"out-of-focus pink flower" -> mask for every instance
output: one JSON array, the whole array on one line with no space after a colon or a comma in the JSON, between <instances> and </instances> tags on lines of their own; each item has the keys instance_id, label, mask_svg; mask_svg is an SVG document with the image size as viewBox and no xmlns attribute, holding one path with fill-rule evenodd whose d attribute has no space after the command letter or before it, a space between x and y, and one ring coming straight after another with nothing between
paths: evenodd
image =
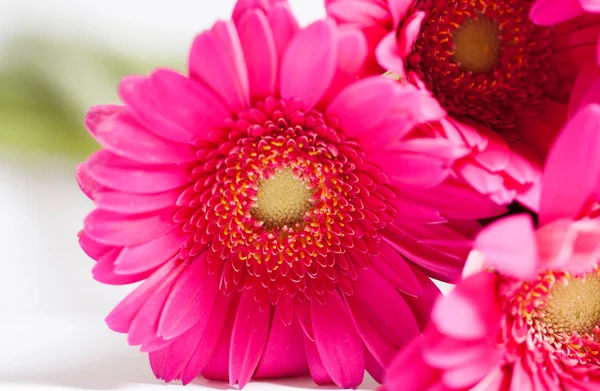
<instances>
[{"instance_id":1,"label":"out-of-focus pink flower","mask_svg":"<svg viewBox=\"0 0 600 391\"><path fill-rule=\"evenodd\" d=\"M331 21L318 21L301 30L285 2L239 2L232 22L219 22L196 38L190 52L188 77L163 68L147 76L125 77L119 89L124 106L96 106L87 113L86 126L103 148L77 169L79 186L97 205L85 221L79 244L97 263L92 272L97 280L110 284L126 284L144 280L106 319L110 329L127 334L129 343L148 353L157 378L189 382L199 375L245 386L251 378L291 376L310 371L317 384L334 383L342 387L357 387L366 369L378 380L398 348L421 331L438 291L427 276L448 280L458 277L479 224L475 220L500 214L504 210L450 175L450 168L464 152L444 138L433 138L415 131L412 123L442 120L444 113L435 100L418 89L379 75L357 81L368 53L363 34L354 30L338 30Z\"/></svg>"},{"instance_id":2,"label":"out-of-focus pink flower","mask_svg":"<svg viewBox=\"0 0 600 391\"><path fill-rule=\"evenodd\" d=\"M568 106L578 73L594 60L597 39L600 32L600 16L587 14L552 27L536 26L529 18L533 0L501 0L480 2L468 0L331 0L326 2L329 14L341 25L366 29L386 30L387 34L377 46L376 55L382 68L395 72L403 80L422 86L431 92L448 112L459 131L454 131L458 143L474 146L467 158L459 162L456 172L476 189L502 204L517 200L534 210L538 210L537 199L541 164L553 139L568 117ZM556 2L547 1L549 7Z\"/></svg>"},{"instance_id":3,"label":"out-of-focus pink flower","mask_svg":"<svg viewBox=\"0 0 600 391\"><path fill-rule=\"evenodd\" d=\"M588 104L575 115L560 134L550 152L544 172L539 227L535 228L529 215L515 215L498 221L485 228L476 239L472 260L483 260L482 267L473 269L448 297L439 300L434 307L431 323L422 337L418 338L400 354L386 375L385 390L421 391L430 390L524 391L545 390L553 391L572 390L594 391L600 389L600 271L600 222L598 211L600 189L600 105Z\"/></svg>"}]
</instances>

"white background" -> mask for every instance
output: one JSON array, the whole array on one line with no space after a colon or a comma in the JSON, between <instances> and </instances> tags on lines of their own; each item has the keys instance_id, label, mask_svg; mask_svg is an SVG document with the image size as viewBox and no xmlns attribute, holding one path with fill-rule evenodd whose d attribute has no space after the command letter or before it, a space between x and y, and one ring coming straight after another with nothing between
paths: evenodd
<instances>
[{"instance_id":1,"label":"white background","mask_svg":"<svg viewBox=\"0 0 600 391\"><path fill-rule=\"evenodd\" d=\"M20 151L3 149L0 145L0 291L0 390L63 390L142 390L165 389L162 383L154 379L145 356L126 344L125 337L108 330L103 321L105 315L133 288L105 286L92 280L90 270L93 264L78 247L76 236L85 215L92 206L79 191L74 179L74 161L57 157L27 155ZM17 34L34 33L98 44L117 53L148 56L158 54L185 59L190 42L197 33L209 27L217 18L228 18L235 2L230 0L0 0L0 61L2 57L2 45ZM322 0L290 0L296 14L303 25L324 15ZM247 390L304 389L316 388L309 378L268 384L252 382ZM228 389L226 384L197 380L189 389ZM368 379L361 389L376 389L376 384ZM89 96L83 105L102 103Z\"/></svg>"}]
</instances>

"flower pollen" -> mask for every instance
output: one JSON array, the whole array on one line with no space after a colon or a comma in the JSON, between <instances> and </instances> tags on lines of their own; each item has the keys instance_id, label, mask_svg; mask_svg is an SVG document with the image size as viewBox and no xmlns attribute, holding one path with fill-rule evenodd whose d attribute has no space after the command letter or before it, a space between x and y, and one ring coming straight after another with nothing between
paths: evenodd
<instances>
[{"instance_id":1,"label":"flower pollen","mask_svg":"<svg viewBox=\"0 0 600 391\"><path fill-rule=\"evenodd\" d=\"M586 278L579 278L567 277L563 280L555 285L550 291L544 310L546 323L556 332L569 334L576 333L582 334L591 333L594 328L600 324L600 279L597 275L593 275Z\"/></svg>"},{"instance_id":2,"label":"flower pollen","mask_svg":"<svg viewBox=\"0 0 600 391\"><path fill-rule=\"evenodd\" d=\"M308 187L306 183L295 175L292 169L286 168L275 173L275 175L267 179L260 179L258 182L258 188L257 205L252 211L253 216L264 223L268 227L274 227L295 226L303 222L303 218L308 210L312 207L311 199L314 191Z\"/></svg>"},{"instance_id":3,"label":"flower pollen","mask_svg":"<svg viewBox=\"0 0 600 391\"><path fill-rule=\"evenodd\" d=\"M499 27L496 23L485 16L478 16L475 18L465 20L462 25L452 35L452 39L454 43L455 49L453 60L460 65L463 70L478 73L489 71L497 64L500 47Z\"/></svg>"}]
</instances>

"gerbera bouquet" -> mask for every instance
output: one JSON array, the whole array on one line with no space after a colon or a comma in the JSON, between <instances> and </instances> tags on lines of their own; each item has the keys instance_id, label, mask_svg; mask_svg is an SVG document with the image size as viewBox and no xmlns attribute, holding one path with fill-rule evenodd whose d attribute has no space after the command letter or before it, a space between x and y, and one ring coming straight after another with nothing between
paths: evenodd
<instances>
[{"instance_id":1,"label":"gerbera bouquet","mask_svg":"<svg viewBox=\"0 0 600 391\"><path fill-rule=\"evenodd\" d=\"M600 258L600 75L596 45L600 34L600 4L594 1L548 1L326 0L329 17L301 28L286 0L238 0L230 20L220 21L193 40L186 73L159 68L147 76L126 76L118 87L122 104L91 107L84 123L102 148L77 168L78 183L97 208L86 217L79 239L82 248L95 262L93 278L108 285L141 282L107 317L107 325L147 353L156 378L187 383L200 375L243 387L253 378L277 378L309 373L316 383L356 389L366 371L389 390L595 390L600 388L600 274L596 266ZM453 293L442 300L433 279L459 284Z\"/></svg>"}]
</instances>

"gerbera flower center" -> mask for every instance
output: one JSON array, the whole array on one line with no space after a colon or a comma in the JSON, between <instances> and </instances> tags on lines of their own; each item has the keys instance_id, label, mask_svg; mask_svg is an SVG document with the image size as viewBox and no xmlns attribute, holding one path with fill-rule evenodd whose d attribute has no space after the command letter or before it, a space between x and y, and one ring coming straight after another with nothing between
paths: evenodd
<instances>
[{"instance_id":1,"label":"gerbera flower center","mask_svg":"<svg viewBox=\"0 0 600 391\"><path fill-rule=\"evenodd\" d=\"M276 172L272 177L265 179L259 179L258 186L257 206L251 210L254 216L265 223L267 227L275 227L292 226L303 221L303 218L308 210L312 207L311 199L313 192L303 180L295 175L292 169L288 168Z\"/></svg>"},{"instance_id":2,"label":"gerbera flower center","mask_svg":"<svg viewBox=\"0 0 600 391\"><path fill-rule=\"evenodd\" d=\"M461 26L452 33L452 39L455 47L454 51L453 61L459 64L463 70L476 73L489 71L497 64L500 47L499 27L496 23L485 16L477 16L474 18L465 20Z\"/></svg>"},{"instance_id":3,"label":"gerbera flower center","mask_svg":"<svg viewBox=\"0 0 600 391\"><path fill-rule=\"evenodd\" d=\"M424 11L426 15L422 23L420 35L416 39L412 54L408 58L408 68L416 72L451 114L470 117L497 129L514 127L518 115L536 115L556 87L555 78L551 64L551 30L533 25L528 16L533 0L503 0L487 1L465 0L430 1L419 0L413 11Z\"/></svg>"},{"instance_id":4,"label":"gerbera flower center","mask_svg":"<svg viewBox=\"0 0 600 391\"><path fill-rule=\"evenodd\" d=\"M577 333L582 334L591 333L594 328L600 324L600 277L593 275L586 278L578 278L568 277L554 286L550 291L544 310L546 323L556 332L563 332L569 334Z\"/></svg>"},{"instance_id":5,"label":"gerbera flower center","mask_svg":"<svg viewBox=\"0 0 600 391\"><path fill-rule=\"evenodd\" d=\"M562 360L600 365L600 270L597 269L584 275L574 276L562 271L549 271L539 274L536 280L524 283L506 282L506 296L511 297L509 304L512 308L508 310L511 314L507 320L515 330L506 329L508 335L521 335L524 329L529 341L538 346L538 350L532 350L532 354L549 355ZM512 337L506 337L509 342Z\"/></svg>"},{"instance_id":6,"label":"gerbera flower center","mask_svg":"<svg viewBox=\"0 0 600 391\"><path fill-rule=\"evenodd\" d=\"M325 301L329 294L337 289L350 294L359 269L369 264L369 257L379 253L379 231L393 221L396 211L389 203L396 195L386 184L387 179L378 168L363 160L364 155L358 143L345 137L343 132L336 127L336 118L330 119L317 110L304 110L300 102L268 98L247 111L236 114L211 135L213 140L200 143L197 152L201 162L192 172L190 180L192 184L177 201L180 208L175 218L191 236L179 254L181 258L193 258L207 252L207 262L211 271L222 275L220 288L227 294L235 290L252 289L260 305L275 304L284 296Z\"/></svg>"}]
</instances>

